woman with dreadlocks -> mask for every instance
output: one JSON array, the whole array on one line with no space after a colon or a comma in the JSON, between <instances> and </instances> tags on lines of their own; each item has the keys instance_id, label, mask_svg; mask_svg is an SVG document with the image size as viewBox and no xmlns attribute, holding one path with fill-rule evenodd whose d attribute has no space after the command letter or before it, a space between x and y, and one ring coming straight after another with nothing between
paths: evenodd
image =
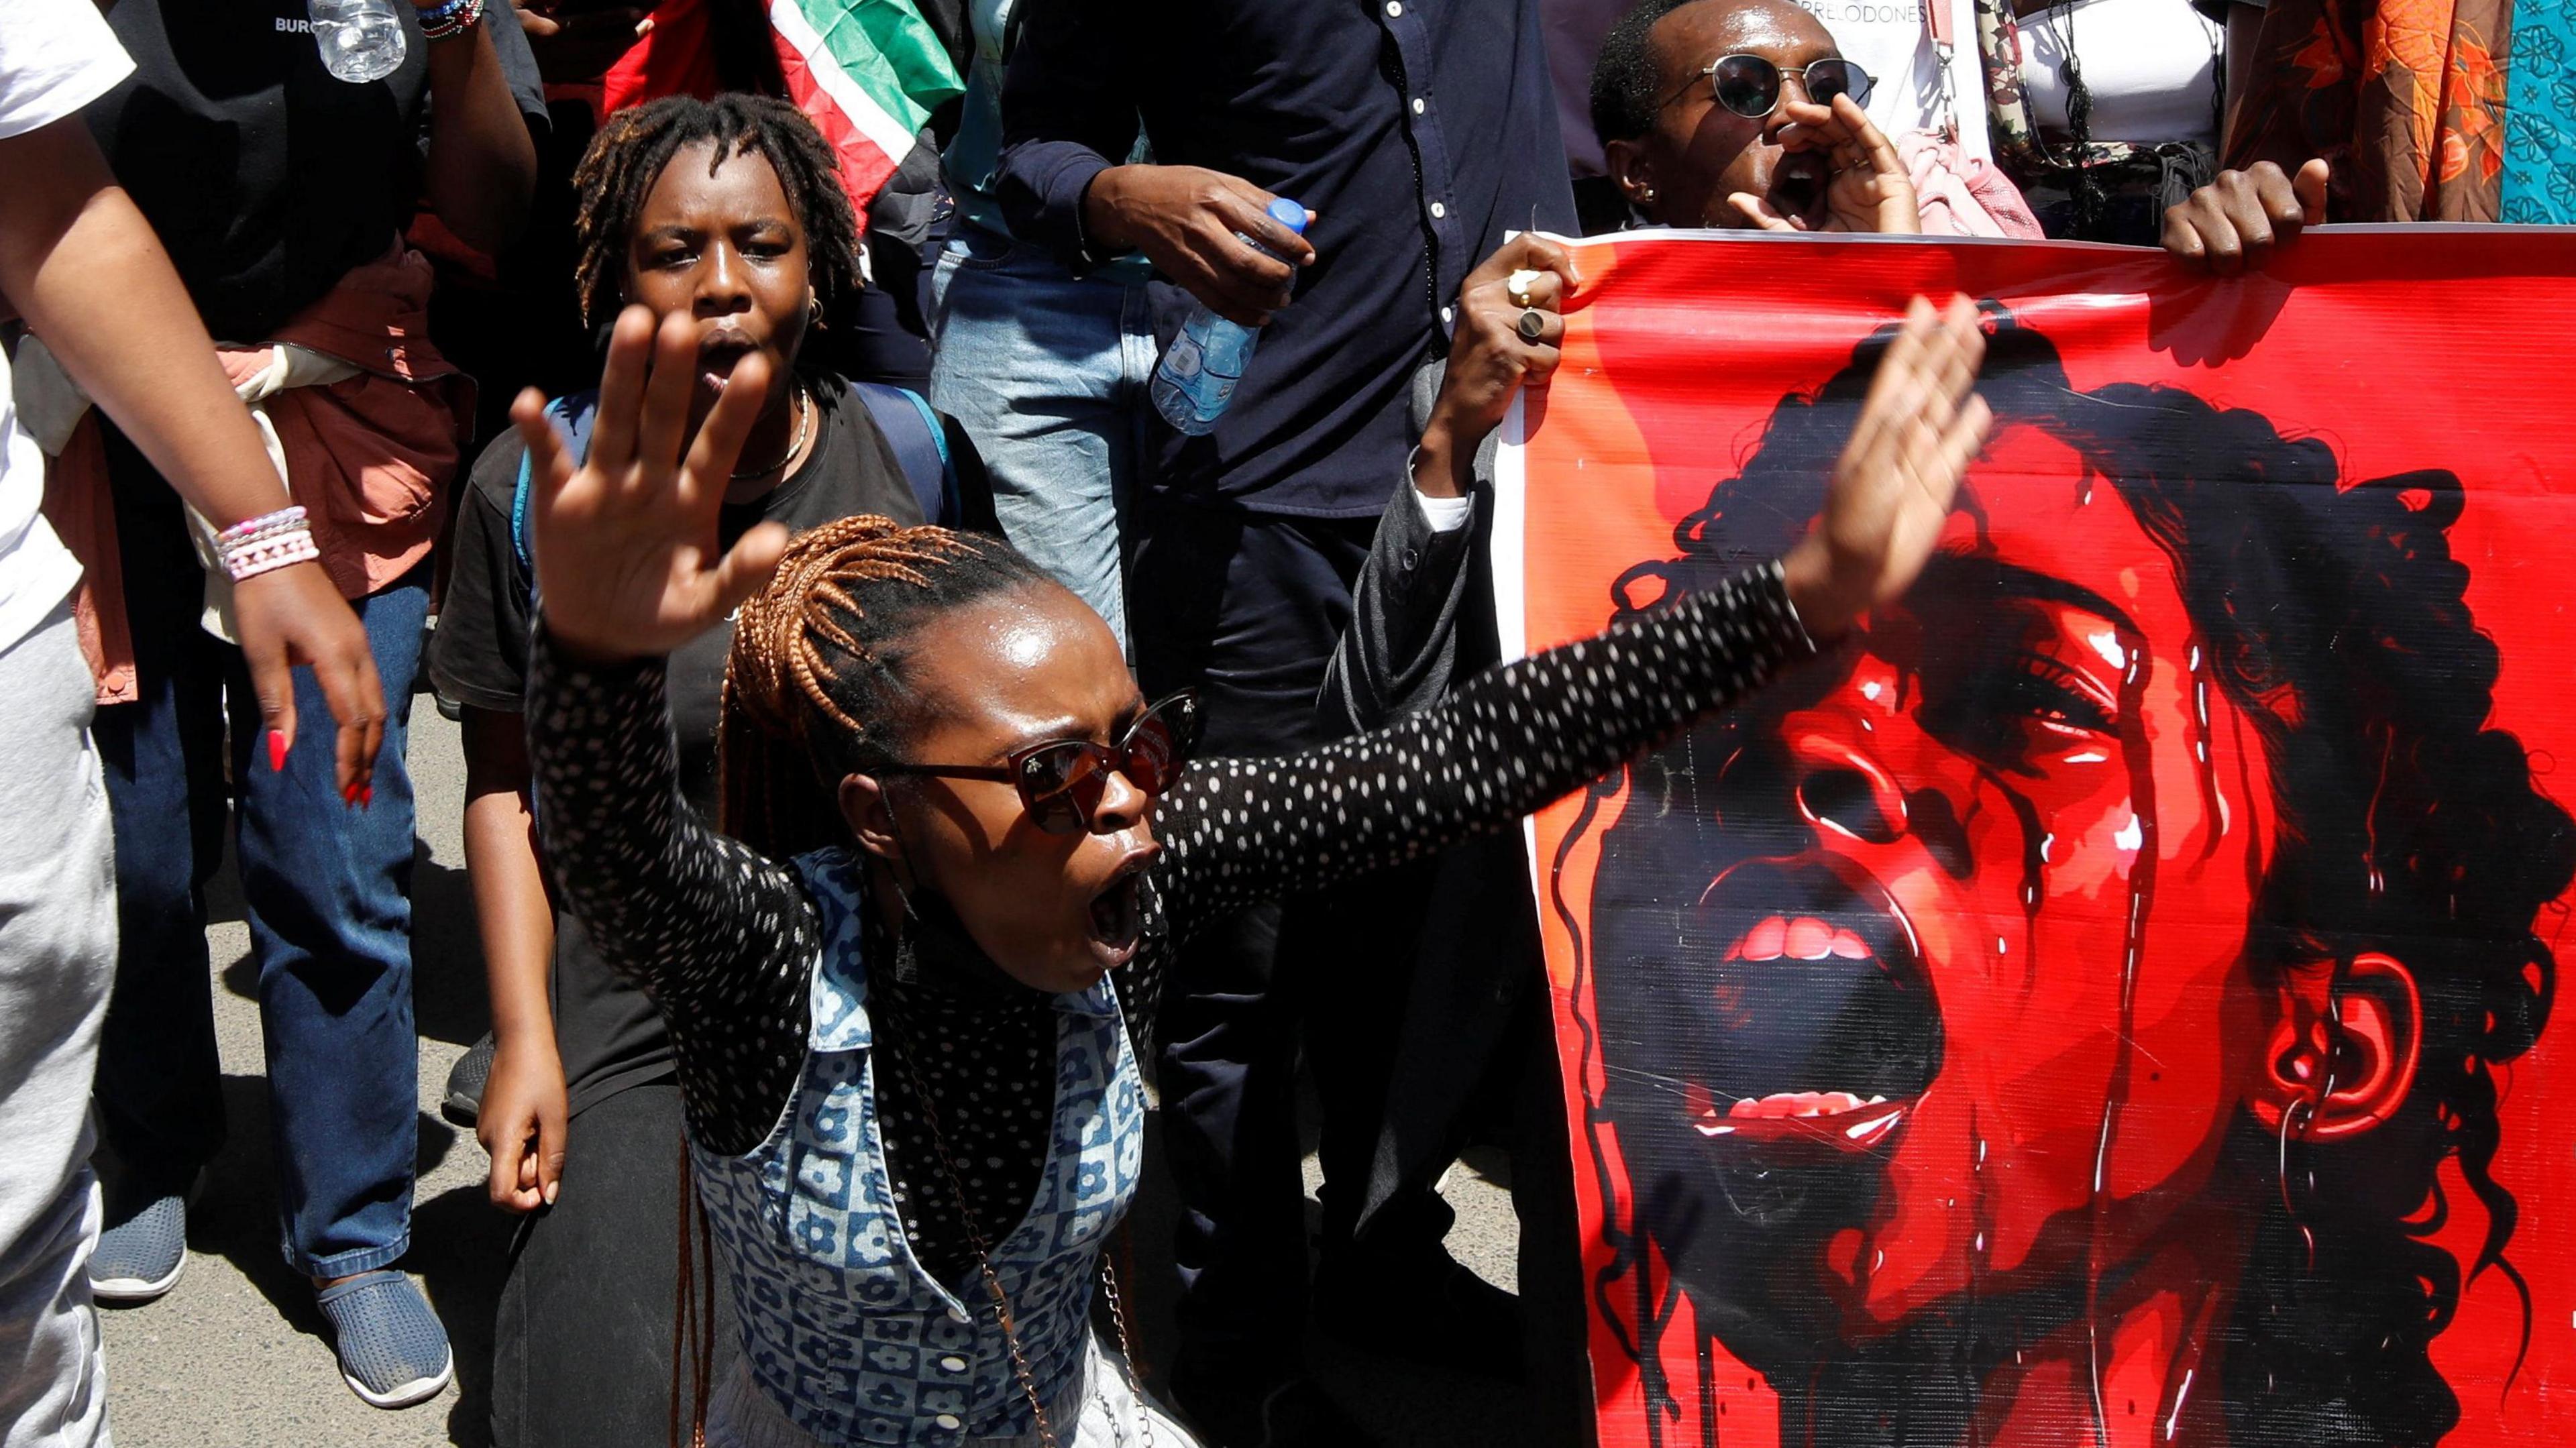
<instances>
[{"instance_id":1,"label":"woman with dreadlocks","mask_svg":"<svg viewBox=\"0 0 2576 1448\"><path fill-rule=\"evenodd\" d=\"M674 1350L668 1332L637 1333L635 1324L668 1321L675 1295L681 1120L669 1039L650 1004L550 902L530 821L523 707L532 582L523 509L529 477L519 439L505 436L478 461L459 525L457 559L428 663L443 698L462 710L468 768L466 847L487 965L496 1036L477 1127L491 1160L491 1200L529 1219L516 1241L497 1316L492 1414L497 1444L622 1447L657 1436L667 1418ZM858 513L924 521L920 492L939 503L939 449L914 400L887 388L854 387L799 360L817 325L859 290L854 222L829 149L800 114L778 101L729 96L667 99L611 117L577 169L580 290L587 313L602 324L630 302L692 327L696 379L680 413L702 420L736 359L758 354L770 379L738 463L725 478L713 536L722 544L763 522L804 530ZM716 718L728 634L721 625L671 655L669 699L678 728L680 789L703 809L714 807ZM556 403L552 421L570 437L588 430L595 396ZM969 478L981 476L963 436L950 431L946 450ZM912 447L892 445L887 434L910 424Z\"/></svg>"},{"instance_id":2,"label":"woman with dreadlocks","mask_svg":"<svg viewBox=\"0 0 2576 1448\"><path fill-rule=\"evenodd\" d=\"M705 1426L716 1444L1177 1445L1190 1440L1146 1404L1087 1325L1102 1244L1129 1202L1142 1156L1142 1084L1167 959L1198 927L1258 900L1320 887L1497 828L1743 694L1912 582L1987 423L1970 387L1983 345L1965 298L1942 315L1916 302L1838 464L1818 527L1777 562L1606 634L1478 677L1446 703L1386 730L1285 759L1186 761L1196 710L1187 695L1145 701L1101 619L1005 544L943 529L852 518L801 535L767 522L724 544L722 499L772 390L768 356L740 354L702 426L690 425L707 366L694 322L631 307L616 323L587 459L569 456L530 393L513 409L536 479L527 507L542 605L529 656L529 743L545 845L566 903L610 964L638 978L670 1029L699 1195L729 1269L743 1356L716 1391ZM673 659L738 607L721 721L722 837L681 798L671 725Z\"/></svg>"}]
</instances>

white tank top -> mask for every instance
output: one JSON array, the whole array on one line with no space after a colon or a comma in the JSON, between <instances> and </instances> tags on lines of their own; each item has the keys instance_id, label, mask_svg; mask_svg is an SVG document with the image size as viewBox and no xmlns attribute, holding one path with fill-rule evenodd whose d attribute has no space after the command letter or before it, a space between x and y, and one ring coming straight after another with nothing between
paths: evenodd
<instances>
[{"instance_id":1,"label":"white tank top","mask_svg":"<svg viewBox=\"0 0 2576 1448\"><path fill-rule=\"evenodd\" d=\"M2070 38L2091 102L2089 137L2096 141L2147 144L2189 142L2215 149L2221 26L2201 15L2187 0L2078 0L2024 16L2019 23L2024 56L2021 83L2035 123L2061 133L2068 127L2067 51Z\"/></svg>"}]
</instances>

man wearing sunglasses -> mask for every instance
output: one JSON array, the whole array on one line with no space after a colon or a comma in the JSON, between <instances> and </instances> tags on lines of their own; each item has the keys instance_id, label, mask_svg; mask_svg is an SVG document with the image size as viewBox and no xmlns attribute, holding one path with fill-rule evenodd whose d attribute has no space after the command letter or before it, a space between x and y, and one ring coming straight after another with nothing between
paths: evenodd
<instances>
[{"instance_id":1,"label":"man wearing sunglasses","mask_svg":"<svg viewBox=\"0 0 2576 1448\"><path fill-rule=\"evenodd\" d=\"M1863 111L1874 78L1842 54L1822 23L1788 0L1646 0L1611 29L1593 75L1592 108L1610 174L1633 209L1653 225L1909 234L1925 231L1914 182L1897 149Z\"/></svg>"}]
</instances>

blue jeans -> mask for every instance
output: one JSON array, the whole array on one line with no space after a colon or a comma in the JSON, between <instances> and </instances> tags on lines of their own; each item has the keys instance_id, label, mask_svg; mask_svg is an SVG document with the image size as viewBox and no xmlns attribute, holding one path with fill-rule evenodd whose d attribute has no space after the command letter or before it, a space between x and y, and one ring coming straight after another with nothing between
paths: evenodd
<instances>
[{"instance_id":1,"label":"blue jeans","mask_svg":"<svg viewBox=\"0 0 2576 1448\"><path fill-rule=\"evenodd\" d=\"M1042 568L1091 604L1125 646L1129 638L1121 570L1121 523L1151 412L1146 388L1158 356L1145 287L1070 275L1041 247L1019 244L961 221L939 258L933 280L931 401L972 435L990 475L997 515L1007 537Z\"/></svg>"},{"instance_id":2,"label":"blue jeans","mask_svg":"<svg viewBox=\"0 0 2576 1448\"><path fill-rule=\"evenodd\" d=\"M283 772L273 772L240 653L198 627L203 585L171 492L119 438L109 446L142 699L99 710L93 729L105 764L115 841L120 947L95 1093L104 1137L118 1169L110 1225L158 1195L180 1190L222 1145L224 1125L213 1029L203 887L220 860L227 721L239 872L256 963L285 1260L301 1274L338 1277L388 1265L407 1251L417 1143L417 1062L409 939L414 807L405 761L408 715L428 601L428 566L354 605L365 627L389 711L367 810L344 805L334 782L334 724L309 667L294 670L298 735Z\"/></svg>"}]
</instances>

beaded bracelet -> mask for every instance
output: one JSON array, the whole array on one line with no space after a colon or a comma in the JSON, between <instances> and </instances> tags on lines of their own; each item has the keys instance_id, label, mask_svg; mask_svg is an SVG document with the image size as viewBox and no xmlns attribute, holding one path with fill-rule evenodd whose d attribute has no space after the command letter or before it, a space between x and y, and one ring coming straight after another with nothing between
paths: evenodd
<instances>
[{"instance_id":1,"label":"beaded bracelet","mask_svg":"<svg viewBox=\"0 0 2576 1448\"><path fill-rule=\"evenodd\" d=\"M418 8L417 17L425 39L433 42L449 39L470 32L484 14L485 0L441 0L440 4Z\"/></svg>"},{"instance_id":2,"label":"beaded bracelet","mask_svg":"<svg viewBox=\"0 0 2576 1448\"><path fill-rule=\"evenodd\" d=\"M292 531L304 530L310 525L307 511L302 505L291 505L285 508L244 520L218 532L214 540L219 550Z\"/></svg>"},{"instance_id":3,"label":"beaded bracelet","mask_svg":"<svg viewBox=\"0 0 2576 1448\"><path fill-rule=\"evenodd\" d=\"M293 533L225 553L224 562L228 573L236 584L271 571L298 563L318 560L321 555L309 531Z\"/></svg>"},{"instance_id":4,"label":"beaded bracelet","mask_svg":"<svg viewBox=\"0 0 2576 1448\"><path fill-rule=\"evenodd\" d=\"M228 575L237 583L296 563L319 560L319 551L311 533L305 509L298 505L236 524L216 535L217 553Z\"/></svg>"}]
</instances>

